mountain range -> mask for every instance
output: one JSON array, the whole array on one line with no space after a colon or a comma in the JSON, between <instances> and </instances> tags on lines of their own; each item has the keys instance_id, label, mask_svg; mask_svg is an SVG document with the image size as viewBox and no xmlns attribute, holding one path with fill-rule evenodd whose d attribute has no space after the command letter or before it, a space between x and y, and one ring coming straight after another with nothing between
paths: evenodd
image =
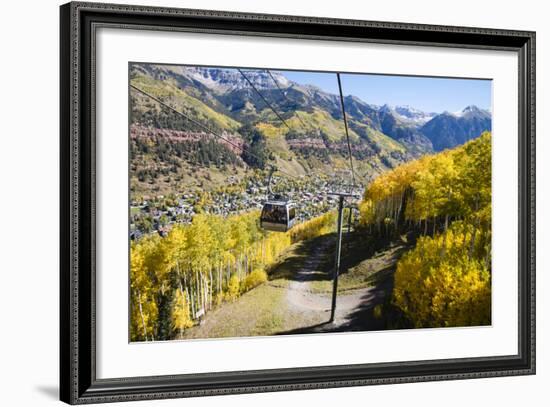
<instances>
[{"instance_id":1,"label":"mountain range","mask_svg":"<svg viewBox=\"0 0 550 407\"><path fill-rule=\"evenodd\" d=\"M133 85L164 101L210 129L242 138L245 144L251 144L261 139L266 150L277 165L297 174L303 174L312 169L346 168L347 144L339 95L332 94L312 85L305 85L293 82L277 71L243 69L241 74L237 69L144 64L131 64L130 80ZM459 112L425 112L410 106L379 106L367 103L354 95L343 97L349 129L351 149L359 170L367 178L414 158L460 145L491 129L491 113L474 105L468 106ZM142 94L132 91L132 126L192 131L193 124L162 108ZM244 128L254 128L259 135L244 134Z\"/></svg>"}]
</instances>

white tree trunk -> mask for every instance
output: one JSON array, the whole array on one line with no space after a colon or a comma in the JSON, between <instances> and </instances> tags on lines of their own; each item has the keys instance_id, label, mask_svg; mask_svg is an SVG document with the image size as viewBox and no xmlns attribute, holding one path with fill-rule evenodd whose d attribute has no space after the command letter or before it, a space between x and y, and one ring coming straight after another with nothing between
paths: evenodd
<instances>
[{"instance_id":1,"label":"white tree trunk","mask_svg":"<svg viewBox=\"0 0 550 407\"><path fill-rule=\"evenodd\" d=\"M138 290L138 296L139 310L142 322L143 332L145 339L145 341L148 341L147 334L146 326L144 317L142 305L141 294L140 290Z\"/></svg>"}]
</instances>

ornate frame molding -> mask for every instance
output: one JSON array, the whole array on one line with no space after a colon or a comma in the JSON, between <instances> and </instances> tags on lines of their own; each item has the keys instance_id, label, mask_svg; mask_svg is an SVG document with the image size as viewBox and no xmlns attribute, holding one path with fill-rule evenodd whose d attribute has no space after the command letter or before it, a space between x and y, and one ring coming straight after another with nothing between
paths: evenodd
<instances>
[{"instance_id":1,"label":"ornate frame molding","mask_svg":"<svg viewBox=\"0 0 550 407\"><path fill-rule=\"evenodd\" d=\"M61 400L75 404L307 389L534 374L535 360L535 32L492 29L274 15L92 3L73 2L61 6L60 75L61 164L60 169L61 194L60 287L60 388ZM368 42L517 51L519 58L519 205L520 209L519 242L519 354L506 356L358 365L315 367L170 376L106 379L96 379L95 314L95 29L102 26L144 30L170 30L225 34Z\"/></svg>"}]
</instances>

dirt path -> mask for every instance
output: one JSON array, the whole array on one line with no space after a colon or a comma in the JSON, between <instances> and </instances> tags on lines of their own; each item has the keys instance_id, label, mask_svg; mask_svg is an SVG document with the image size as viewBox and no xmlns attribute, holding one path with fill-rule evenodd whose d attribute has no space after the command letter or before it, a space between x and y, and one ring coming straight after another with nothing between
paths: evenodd
<instances>
[{"instance_id":1,"label":"dirt path","mask_svg":"<svg viewBox=\"0 0 550 407\"><path fill-rule=\"evenodd\" d=\"M373 325L366 321L360 321L357 315L369 310L372 315L372 310L377 304L382 304L391 290L393 282L386 279L378 284L339 292L337 296L335 317L333 322L329 323L331 308L332 296L331 291L318 293L311 289L311 281L318 279L321 274L327 281L329 288L332 284L332 276L326 271L320 271L320 267L324 254L334 242L326 239L312 249L303 265L303 268L296 272L294 278L289 285L286 298L290 308L303 311L315 311L325 313L324 322L311 327L305 327L301 332L314 332L367 329ZM362 266L375 272L385 272L386 276L394 271L395 265L404 246L397 245L378 255L368 259L362 262Z\"/></svg>"},{"instance_id":2,"label":"dirt path","mask_svg":"<svg viewBox=\"0 0 550 407\"><path fill-rule=\"evenodd\" d=\"M334 242L334 236L326 235L307 242L298 243L291 248L270 273L271 280L244 294L234 302L225 303L207 314L202 324L189 329L184 334L184 338L209 338L255 336L373 330L386 329L386 320L375 313L374 308L385 301L393 290L393 275L397 261L406 249L404 243L394 242L371 256L359 253L353 263L345 265L339 278L339 291L337 297L335 320L330 322L332 291L332 273Z\"/></svg>"},{"instance_id":3,"label":"dirt path","mask_svg":"<svg viewBox=\"0 0 550 407\"><path fill-rule=\"evenodd\" d=\"M332 242L328 239L322 241L320 245L315 246L305 261L302 268L294 274L293 278L290 282L286 298L289 306L299 311L305 310L322 311L330 311L331 306L330 299L324 296L313 293L310 289L310 281L320 275L319 267L324 254ZM322 273L322 278L328 279L327 273Z\"/></svg>"}]
</instances>

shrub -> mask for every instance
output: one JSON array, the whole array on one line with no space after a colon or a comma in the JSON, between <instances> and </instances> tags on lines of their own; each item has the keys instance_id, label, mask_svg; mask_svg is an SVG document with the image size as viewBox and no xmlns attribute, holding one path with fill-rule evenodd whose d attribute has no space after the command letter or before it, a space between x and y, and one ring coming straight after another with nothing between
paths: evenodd
<instances>
[{"instance_id":1,"label":"shrub","mask_svg":"<svg viewBox=\"0 0 550 407\"><path fill-rule=\"evenodd\" d=\"M230 278L227 288L227 291L225 295L227 300L230 301L234 301L239 297L240 293L240 282L238 276L234 273Z\"/></svg>"},{"instance_id":2,"label":"shrub","mask_svg":"<svg viewBox=\"0 0 550 407\"><path fill-rule=\"evenodd\" d=\"M242 291L245 292L250 290L267 281L267 273L262 269L255 269L249 274L245 278L242 283Z\"/></svg>"}]
</instances>

